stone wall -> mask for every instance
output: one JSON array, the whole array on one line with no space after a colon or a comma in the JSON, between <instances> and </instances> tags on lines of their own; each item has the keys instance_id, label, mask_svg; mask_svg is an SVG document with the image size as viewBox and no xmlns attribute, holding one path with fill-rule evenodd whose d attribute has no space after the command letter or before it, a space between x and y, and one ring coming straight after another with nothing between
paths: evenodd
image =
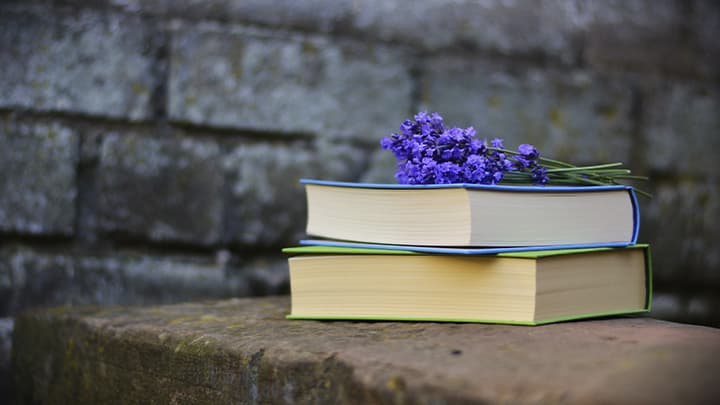
<instances>
[{"instance_id":1,"label":"stone wall","mask_svg":"<svg viewBox=\"0 0 720 405\"><path fill-rule=\"evenodd\" d=\"M278 250L301 237L306 214L299 177L357 181L392 181L393 163L389 152L379 151L378 140L421 108L441 112L451 125L474 125L483 137L503 136L508 146L531 141L546 155L579 163L623 161L637 173L653 177L646 186L655 198L642 201L642 241L653 243L656 287L655 316L720 326L720 226L720 167L713 158L720 145L720 9L712 0L510 1L311 0L307 1L155 0L35 0L1 2L0 12L0 325L12 330L12 316L27 307L42 305L165 303L193 299L286 293L287 271Z\"/></svg>"}]
</instances>

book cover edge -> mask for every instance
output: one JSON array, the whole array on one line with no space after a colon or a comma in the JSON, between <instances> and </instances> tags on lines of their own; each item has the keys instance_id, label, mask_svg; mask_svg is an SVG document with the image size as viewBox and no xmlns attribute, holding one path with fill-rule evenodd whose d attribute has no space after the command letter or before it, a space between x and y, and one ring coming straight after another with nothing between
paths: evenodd
<instances>
[{"instance_id":1,"label":"book cover edge","mask_svg":"<svg viewBox=\"0 0 720 405\"><path fill-rule=\"evenodd\" d=\"M624 185L573 186L534 186L530 185L526 186L492 185L468 183L434 184L427 184L413 185L409 184L346 182L339 181L308 179L304 178L299 180L300 184L307 185L330 186L335 187L358 188L383 189L445 189L454 188L477 189L534 192L562 192L566 191L579 192L577 191L586 192L612 190L632 189L632 186Z\"/></svg>"},{"instance_id":2,"label":"book cover edge","mask_svg":"<svg viewBox=\"0 0 720 405\"><path fill-rule=\"evenodd\" d=\"M387 321L410 322L431 322L454 323L504 324L505 325L538 326L555 323L606 317L624 315L630 315L650 312L646 307L640 309L633 309L576 315L572 316L552 318L534 321L504 320L475 319L453 318L384 316L366 315L330 315L290 314L286 315L286 319L291 320L345 321Z\"/></svg>"},{"instance_id":3,"label":"book cover edge","mask_svg":"<svg viewBox=\"0 0 720 405\"><path fill-rule=\"evenodd\" d=\"M299 244L303 246L318 246L365 249L406 251L421 253L436 254L479 255L485 255L518 252L568 250L576 251L577 254L580 249L599 249L622 248L640 245L623 242L616 243L563 245L526 246L524 247L460 248L438 247L406 245L392 245L352 242L347 242L331 240L307 239L299 240Z\"/></svg>"}]
</instances>

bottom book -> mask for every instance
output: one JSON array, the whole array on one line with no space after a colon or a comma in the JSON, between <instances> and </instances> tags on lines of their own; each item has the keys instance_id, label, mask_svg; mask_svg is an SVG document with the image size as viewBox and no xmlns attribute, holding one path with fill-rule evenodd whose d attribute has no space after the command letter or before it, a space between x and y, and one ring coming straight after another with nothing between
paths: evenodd
<instances>
[{"instance_id":1,"label":"bottom book","mask_svg":"<svg viewBox=\"0 0 720 405\"><path fill-rule=\"evenodd\" d=\"M650 310L652 287L650 250L648 245L635 245L625 248L598 248L517 252L488 255L445 255L417 253L412 251L311 246L283 249L292 256L289 260L292 309L288 319L478 322L535 325L585 318L646 312Z\"/></svg>"}]
</instances>

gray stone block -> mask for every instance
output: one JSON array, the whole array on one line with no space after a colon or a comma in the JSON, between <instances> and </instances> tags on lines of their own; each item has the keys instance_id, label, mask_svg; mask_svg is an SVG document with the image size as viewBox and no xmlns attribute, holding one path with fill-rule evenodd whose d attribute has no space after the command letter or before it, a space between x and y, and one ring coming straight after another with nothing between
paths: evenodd
<instances>
[{"instance_id":1,"label":"gray stone block","mask_svg":"<svg viewBox=\"0 0 720 405\"><path fill-rule=\"evenodd\" d=\"M169 87L169 114L172 120L198 124L268 131L318 133L322 136L351 136L363 140L384 133L410 110L412 82L407 67L409 61L403 52L381 45L365 45L355 42L336 42L326 38L268 33L239 28L232 32L207 25L178 27L173 33Z\"/></svg>"},{"instance_id":2,"label":"gray stone block","mask_svg":"<svg viewBox=\"0 0 720 405\"><path fill-rule=\"evenodd\" d=\"M238 279L246 281L251 291L253 296L277 295L290 294L289 274L287 258L279 255L241 260L241 264L231 270L232 274Z\"/></svg>"},{"instance_id":3,"label":"gray stone block","mask_svg":"<svg viewBox=\"0 0 720 405\"><path fill-rule=\"evenodd\" d=\"M225 21L245 22L278 28L287 28L313 32L327 32L343 30L349 20L352 9L358 5L351 0L276 0L272 1L260 0L229 1L223 0L199 1L195 0L178 0L170 3L163 11L169 15L194 16ZM154 3L153 10L161 10L162 4L168 0L154 0L149 2L143 1L141 7L146 8Z\"/></svg>"},{"instance_id":4,"label":"gray stone block","mask_svg":"<svg viewBox=\"0 0 720 405\"><path fill-rule=\"evenodd\" d=\"M594 68L611 70L624 69L648 73L663 73L685 75L698 75L703 73L697 48L689 34L688 22L690 18L688 2L669 0L664 1L644 0L612 0L599 2L581 2L585 36L584 56L588 64Z\"/></svg>"},{"instance_id":5,"label":"gray stone block","mask_svg":"<svg viewBox=\"0 0 720 405\"><path fill-rule=\"evenodd\" d=\"M111 133L104 138L101 146L97 180L98 199L97 204L98 217L97 224L101 231L158 241L178 242L208 245L218 242L222 218L223 180L219 148L215 141L173 137L162 138L128 134Z\"/></svg>"},{"instance_id":6,"label":"gray stone block","mask_svg":"<svg viewBox=\"0 0 720 405\"><path fill-rule=\"evenodd\" d=\"M701 54L701 68L705 69L706 75L717 80L720 78L720 41L717 40L720 38L720 3L713 0L696 0L694 3L694 20L692 24L697 33L698 43L699 50Z\"/></svg>"},{"instance_id":7,"label":"gray stone block","mask_svg":"<svg viewBox=\"0 0 720 405\"><path fill-rule=\"evenodd\" d=\"M653 246L654 279L669 284L720 285L720 275L716 270L720 265L720 229L719 225L720 211L720 182L717 177L700 180L670 180L658 182L652 190L653 196L652 200L641 199L641 241L648 242Z\"/></svg>"},{"instance_id":8,"label":"gray stone block","mask_svg":"<svg viewBox=\"0 0 720 405\"><path fill-rule=\"evenodd\" d=\"M84 253L78 254L38 250L23 246L13 245L0 248L0 290L3 294L0 300L0 316L14 315L24 309L35 306L124 305L162 304L185 301L250 295L253 291L251 285L262 291L275 291L283 286L282 273L277 265L267 262L246 260L230 268L226 264L203 257L174 255L163 256L131 252L98 253L94 254ZM248 277L249 270L268 275L265 279Z\"/></svg>"},{"instance_id":9,"label":"gray stone block","mask_svg":"<svg viewBox=\"0 0 720 405\"><path fill-rule=\"evenodd\" d=\"M332 180L356 180L367 158L363 150L346 143L337 144L319 141L312 145L296 143L290 145L260 144L242 144L234 148L224 159L224 165L228 178L229 195L227 205L225 227L225 241L234 244L277 247L296 243L304 234L306 215L306 202L303 188L298 181L302 178L318 178Z\"/></svg>"},{"instance_id":10,"label":"gray stone block","mask_svg":"<svg viewBox=\"0 0 720 405\"><path fill-rule=\"evenodd\" d=\"M661 319L703 324L716 327L720 326L720 298L712 291L704 291L700 290L690 294L683 295L668 293L663 293L653 294L653 303L651 316Z\"/></svg>"},{"instance_id":11,"label":"gray stone block","mask_svg":"<svg viewBox=\"0 0 720 405\"><path fill-rule=\"evenodd\" d=\"M645 123L644 135L648 168L665 173L676 173L720 176L720 167L714 154L707 152L720 150L720 88L698 83L681 83L668 85L657 85L648 92L643 109Z\"/></svg>"},{"instance_id":12,"label":"gray stone block","mask_svg":"<svg viewBox=\"0 0 720 405\"><path fill-rule=\"evenodd\" d=\"M0 399L9 399L12 392L11 377L12 376L11 363L12 334L14 327L14 320L11 318L0 318Z\"/></svg>"},{"instance_id":13,"label":"gray stone block","mask_svg":"<svg viewBox=\"0 0 720 405\"><path fill-rule=\"evenodd\" d=\"M437 57L424 63L422 91L422 102L427 111L437 111L444 117L447 125L464 127L474 126L480 138L505 138L505 146L512 149L523 143L533 143L543 155L577 164L603 162L628 161L632 147L631 122L632 94L624 82L596 76L584 71L565 72L512 66L459 58Z\"/></svg>"},{"instance_id":14,"label":"gray stone block","mask_svg":"<svg viewBox=\"0 0 720 405\"><path fill-rule=\"evenodd\" d=\"M139 18L120 14L104 13L84 9L71 11L53 8L5 6L0 15L0 59L2 63L0 78L0 107L16 107L47 111L60 111L140 120L151 116L151 96L158 83L153 66L161 37L160 32Z\"/></svg>"},{"instance_id":15,"label":"gray stone block","mask_svg":"<svg viewBox=\"0 0 720 405\"><path fill-rule=\"evenodd\" d=\"M500 0L437 0L420 2L409 0L366 0L361 2L349 0L276 0L272 1L260 0L233 1L223 0L185 0L173 1L163 0L114 2L107 0L93 0L104 6L111 4L123 10L186 19L226 21L253 24L269 27L365 38L375 41L401 43L420 49L432 51L449 48L462 49L480 49L504 54L541 55L568 61L572 60L578 52L580 30L578 26L583 7L573 0L538 0L529 5L523 2L512 2ZM65 0L74 3L88 3L77 0Z\"/></svg>"},{"instance_id":16,"label":"gray stone block","mask_svg":"<svg viewBox=\"0 0 720 405\"><path fill-rule=\"evenodd\" d=\"M364 2L353 10L353 27L357 32L368 33L383 40L398 41L433 51L444 48L477 49L508 55L539 55L548 56L566 62L572 62L578 51L579 30L576 24L578 7L573 1L543 0L529 3L497 0L484 1L462 0L451 0L418 2L406 0L373 0Z\"/></svg>"},{"instance_id":17,"label":"gray stone block","mask_svg":"<svg viewBox=\"0 0 720 405\"><path fill-rule=\"evenodd\" d=\"M80 283L72 283L83 279L83 275L75 273L74 259L70 255L56 254L37 254L32 250L10 245L0 249L0 273L6 277L3 298L0 302L0 316L14 315L20 311L32 306L55 305L61 305L74 300L84 300L82 294L72 294L71 292L84 291Z\"/></svg>"},{"instance_id":18,"label":"gray stone block","mask_svg":"<svg viewBox=\"0 0 720 405\"><path fill-rule=\"evenodd\" d=\"M115 275L119 282L99 283L90 281L97 285L94 296L86 297L89 302L104 304L121 304L146 305L250 295L251 291L248 279L237 275L231 275L224 264L190 256L166 255L162 256L133 253L111 255L79 257L77 261L78 269L88 275L111 273Z\"/></svg>"},{"instance_id":19,"label":"gray stone block","mask_svg":"<svg viewBox=\"0 0 720 405\"><path fill-rule=\"evenodd\" d=\"M34 123L20 122L11 117L0 117L0 198L0 231L41 235L46 234L69 235L73 233L75 216L75 201L77 193L76 178L76 167L78 160L78 136L72 128L56 122L38 122Z\"/></svg>"},{"instance_id":20,"label":"gray stone block","mask_svg":"<svg viewBox=\"0 0 720 405\"><path fill-rule=\"evenodd\" d=\"M397 170L397 161L392 152L387 150L383 150L378 147L376 151L372 153L367 170L363 174L361 180L363 182L376 183L397 183L397 180L394 176Z\"/></svg>"}]
</instances>

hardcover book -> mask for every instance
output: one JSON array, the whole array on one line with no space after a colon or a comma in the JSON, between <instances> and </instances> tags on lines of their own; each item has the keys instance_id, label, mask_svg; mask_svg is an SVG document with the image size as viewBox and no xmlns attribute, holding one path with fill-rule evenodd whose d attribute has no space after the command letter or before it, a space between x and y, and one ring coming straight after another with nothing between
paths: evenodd
<instances>
[{"instance_id":1,"label":"hardcover book","mask_svg":"<svg viewBox=\"0 0 720 405\"><path fill-rule=\"evenodd\" d=\"M548 186L510 186L467 184L404 185L332 182L313 180L301 180L306 189L308 207L307 234L315 237L366 243L420 246L479 246L492 247L515 246L625 246L636 243L639 225L639 211L636 197L632 188L627 186L584 186L580 187Z\"/></svg>"},{"instance_id":2,"label":"hardcover book","mask_svg":"<svg viewBox=\"0 0 720 405\"><path fill-rule=\"evenodd\" d=\"M489 254L427 254L414 251L318 246L308 246L284 249L286 253L293 255L289 260L292 308L289 319L434 321L499 323L531 325L610 315L649 312L652 290L650 250L648 245L634 245L623 248L600 248L524 251Z\"/></svg>"}]
</instances>

